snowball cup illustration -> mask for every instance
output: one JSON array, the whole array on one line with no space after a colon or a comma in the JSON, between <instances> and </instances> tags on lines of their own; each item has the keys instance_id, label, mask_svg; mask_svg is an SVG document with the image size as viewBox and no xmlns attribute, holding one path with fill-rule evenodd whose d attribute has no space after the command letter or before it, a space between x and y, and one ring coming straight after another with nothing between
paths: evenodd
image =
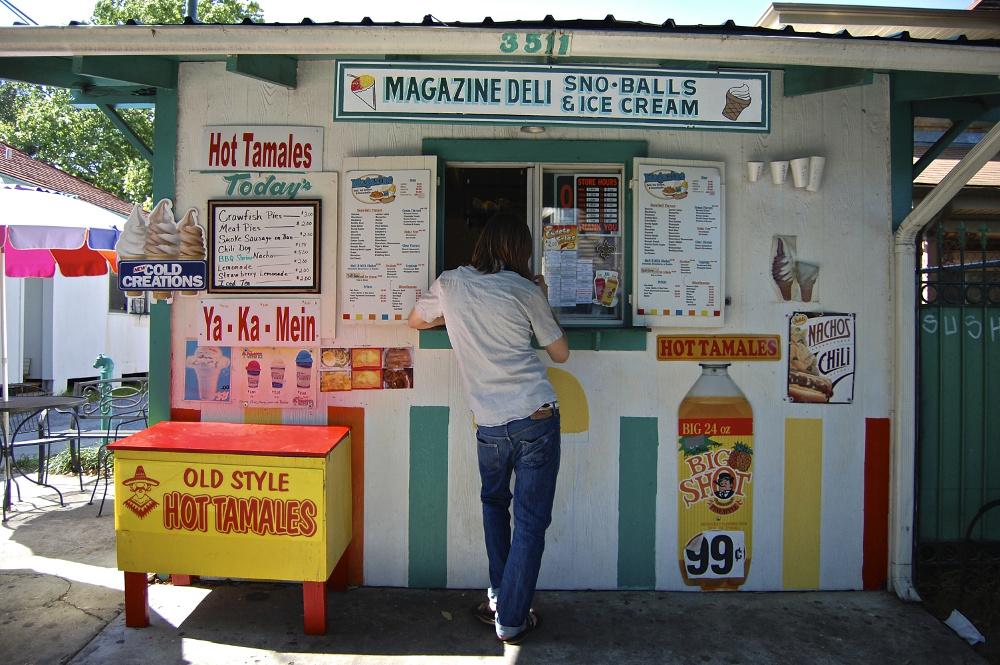
<instances>
[{"instance_id":1,"label":"snowball cup illustration","mask_svg":"<svg viewBox=\"0 0 1000 665\"><path fill-rule=\"evenodd\" d=\"M308 389L311 384L311 379L313 360L312 354L305 350L300 350L296 356L295 361L297 370L296 379L296 387L302 389Z\"/></svg>"}]
</instances>

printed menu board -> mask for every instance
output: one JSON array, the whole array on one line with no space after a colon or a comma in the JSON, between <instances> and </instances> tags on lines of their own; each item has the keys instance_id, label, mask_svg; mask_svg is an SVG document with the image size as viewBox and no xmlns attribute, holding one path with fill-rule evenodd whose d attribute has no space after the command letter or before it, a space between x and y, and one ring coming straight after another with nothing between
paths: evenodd
<instances>
[{"instance_id":1,"label":"printed menu board","mask_svg":"<svg viewBox=\"0 0 1000 665\"><path fill-rule=\"evenodd\" d=\"M662 160L637 160L635 168L636 281L633 318L638 325L686 326L722 326L724 315L724 163L677 162Z\"/></svg>"},{"instance_id":2,"label":"printed menu board","mask_svg":"<svg viewBox=\"0 0 1000 665\"><path fill-rule=\"evenodd\" d=\"M341 314L345 321L396 322L405 320L419 296L429 285L429 266L431 171L423 169L414 170L348 171L344 180L343 213L341 228Z\"/></svg>"},{"instance_id":3,"label":"printed menu board","mask_svg":"<svg viewBox=\"0 0 1000 665\"><path fill-rule=\"evenodd\" d=\"M320 289L319 249L320 245L320 200L209 200L208 204L209 214L209 292L236 292L245 291L283 293L318 293Z\"/></svg>"}]
</instances>

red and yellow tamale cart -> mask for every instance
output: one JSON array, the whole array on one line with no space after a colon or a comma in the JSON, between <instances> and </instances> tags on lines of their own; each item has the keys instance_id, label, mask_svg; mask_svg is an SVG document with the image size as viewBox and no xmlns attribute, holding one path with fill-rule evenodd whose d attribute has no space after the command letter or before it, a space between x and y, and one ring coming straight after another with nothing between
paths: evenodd
<instances>
[{"instance_id":1,"label":"red and yellow tamale cart","mask_svg":"<svg viewBox=\"0 0 1000 665\"><path fill-rule=\"evenodd\" d=\"M305 633L322 634L326 629L326 591L339 577L335 571L351 539L350 430L344 427L164 422L108 446L114 451L115 517L118 568L125 571L126 626L148 626L147 572L173 573L185 580L192 576L301 581L303 588Z\"/></svg>"}]
</instances>

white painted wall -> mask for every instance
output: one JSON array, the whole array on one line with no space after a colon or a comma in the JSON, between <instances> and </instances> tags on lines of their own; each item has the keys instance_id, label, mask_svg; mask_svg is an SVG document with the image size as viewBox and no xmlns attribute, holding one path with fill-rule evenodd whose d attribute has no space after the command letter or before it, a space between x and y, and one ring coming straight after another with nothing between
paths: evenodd
<instances>
[{"instance_id":1,"label":"white painted wall","mask_svg":"<svg viewBox=\"0 0 1000 665\"><path fill-rule=\"evenodd\" d=\"M115 363L115 375L148 371L149 343L149 316L108 312L108 280L116 277L112 275L66 278L58 275L51 280L43 280L50 287L51 319L45 326L52 333L46 344L47 356L43 378L52 382L53 391L57 393L67 388L67 380L99 376L99 372L92 365L101 352L111 357Z\"/></svg>"},{"instance_id":2,"label":"white painted wall","mask_svg":"<svg viewBox=\"0 0 1000 665\"><path fill-rule=\"evenodd\" d=\"M647 140L650 157L725 161L727 172L727 295L732 298L724 327L703 333L787 333L785 316L797 306L780 301L771 284L769 250L774 233L798 235L798 253L822 265L820 301L811 308L857 313L857 378L854 404L843 406L792 405L783 402L785 363L735 363L730 374L751 400L755 413L754 569L746 590L781 589L785 417L824 418L821 586L828 589L860 588L865 417L888 417L890 388L888 78L879 74L872 85L802 97L784 98L782 73L775 71L772 80L772 131L770 135L625 129L549 128L543 139ZM678 331L654 329L646 352L574 352L564 368L578 378L587 393L591 416L589 433L566 436L555 509L540 581L542 588L606 588L616 586L619 417L657 416L660 439L656 547L658 589L682 589L676 558L676 410L699 371L693 363L669 364L655 361L655 334ZM487 585L471 421L450 351L417 350L414 390L322 394L316 411L285 411L285 422L324 422L327 404L366 407L365 582L371 585L407 584L408 411L411 405L450 406L448 583L455 587L482 587ZM192 63L181 65L176 210L197 207L206 219L206 200L225 194L221 176L194 171L205 124L319 125L325 128L325 170L338 172L347 157L420 155L422 138L525 139L516 127L333 122L333 62L299 62L297 89L288 90L226 72L223 63ZM822 191L816 193L744 180L745 161L785 159L818 154L828 158ZM183 401L183 340L197 335L197 298L179 298L172 308L172 407L200 409L201 403ZM323 343L418 346L417 334L403 327L340 323L322 331ZM204 420L242 421L241 404L205 407ZM338 293L324 282L323 308L333 307ZM322 191L326 229L334 215L326 201L337 192ZM324 230L325 254L337 236Z\"/></svg>"}]
</instances>

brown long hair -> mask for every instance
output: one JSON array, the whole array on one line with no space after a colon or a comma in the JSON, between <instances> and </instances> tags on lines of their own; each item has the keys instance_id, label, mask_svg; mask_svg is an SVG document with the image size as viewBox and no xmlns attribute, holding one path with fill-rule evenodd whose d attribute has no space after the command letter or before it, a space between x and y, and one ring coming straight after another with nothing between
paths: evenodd
<instances>
[{"instance_id":1,"label":"brown long hair","mask_svg":"<svg viewBox=\"0 0 1000 665\"><path fill-rule=\"evenodd\" d=\"M503 210L493 215L487 222L476 243L471 259L470 264L482 273L489 274L496 273L504 269L510 269L530 281L533 277L530 264L532 252L532 240L529 228L521 216L510 210Z\"/></svg>"}]
</instances>

